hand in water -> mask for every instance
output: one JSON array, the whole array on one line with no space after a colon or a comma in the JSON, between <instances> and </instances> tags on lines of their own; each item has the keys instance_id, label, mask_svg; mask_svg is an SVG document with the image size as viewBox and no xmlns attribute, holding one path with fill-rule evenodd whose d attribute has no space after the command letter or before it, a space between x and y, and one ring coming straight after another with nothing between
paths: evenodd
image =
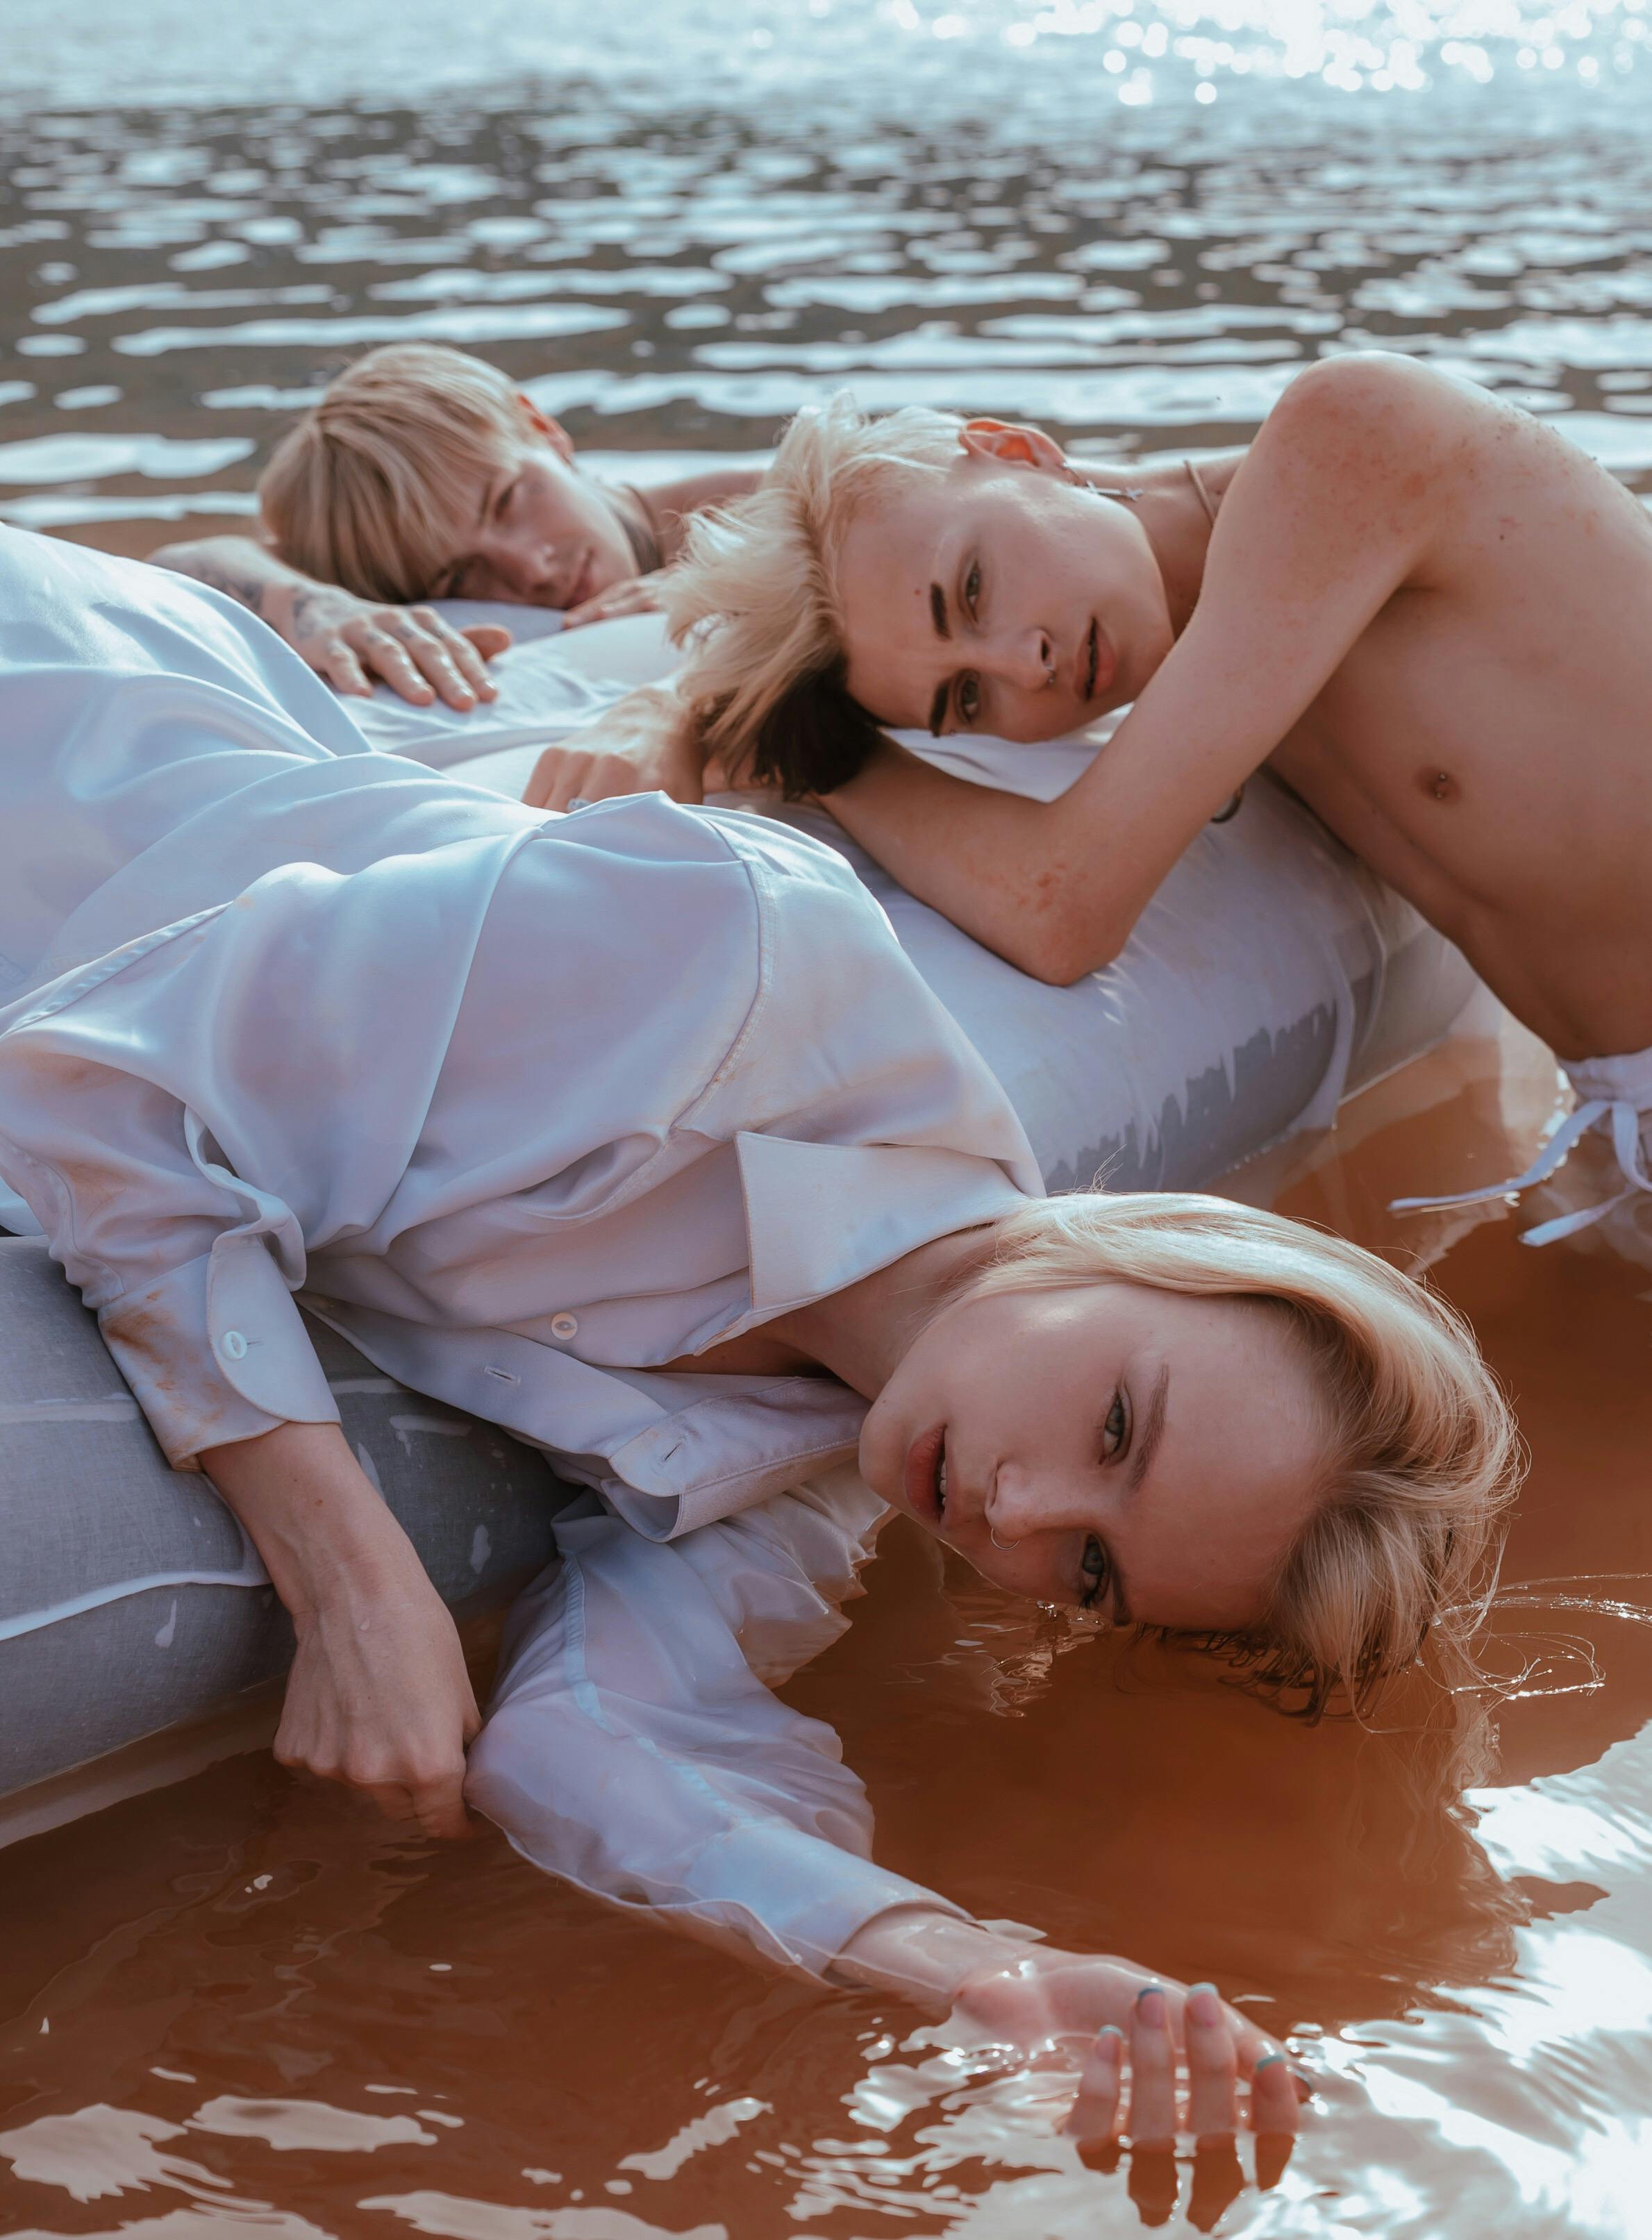
<instances>
[{"instance_id":1,"label":"hand in water","mask_svg":"<svg viewBox=\"0 0 1652 2240\"><path fill-rule=\"evenodd\" d=\"M364 1600L347 1593L319 1605L302 1626L273 1752L279 1763L362 1790L391 1819L414 1824L429 1837L459 1837L476 1830L462 1798L468 1745L482 1724L454 1620L422 1574L403 1589Z\"/></svg>"},{"instance_id":2,"label":"hand in water","mask_svg":"<svg viewBox=\"0 0 1652 2240\"><path fill-rule=\"evenodd\" d=\"M657 610L661 604L659 591L660 575L657 571L649 575L623 579L566 612L563 626L565 630L623 616Z\"/></svg>"},{"instance_id":3,"label":"hand in water","mask_svg":"<svg viewBox=\"0 0 1652 2240\"><path fill-rule=\"evenodd\" d=\"M1212 1985L1199 1985L1182 2001L1187 2083L1184 2101L1178 2089L1177 2049L1165 1991L1151 1985L1137 1995L1126 2031L1113 2023L1104 2026L1087 2053L1074 2103L1063 2128L1092 2166L1112 2170L1125 2154L1120 2134L1129 2135L1129 2192L1148 2225L1167 2223L1178 2198L1180 2174L1175 2147L1178 2135L1191 2135L1196 2143L1187 2217L1198 2230L1211 2230L1246 2182L1236 2142L1241 2125L1238 2034ZM1272 2051L1262 2056L1251 2069L1248 2119L1256 2138L1256 2183L1263 2190L1277 2183L1289 2158L1298 2125L1298 2085L1282 2053Z\"/></svg>"},{"instance_id":4,"label":"hand in water","mask_svg":"<svg viewBox=\"0 0 1652 2240\"><path fill-rule=\"evenodd\" d=\"M203 1452L202 1467L249 1532L295 1625L296 1648L274 1751L280 1763L362 1790L393 1818L413 1823L430 1837L463 1837L474 1828L463 1800L466 1748L482 1724L456 1625L380 1491L370 1482L336 1423L293 1422L254 1438Z\"/></svg>"}]
</instances>

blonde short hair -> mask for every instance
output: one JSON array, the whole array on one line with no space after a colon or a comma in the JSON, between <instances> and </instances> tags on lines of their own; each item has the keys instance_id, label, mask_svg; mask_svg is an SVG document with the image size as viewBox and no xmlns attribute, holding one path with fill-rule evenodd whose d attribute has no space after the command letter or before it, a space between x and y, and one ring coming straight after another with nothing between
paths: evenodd
<instances>
[{"instance_id":1,"label":"blonde short hair","mask_svg":"<svg viewBox=\"0 0 1652 2240\"><path fill-rule=\"evenodd\" d=\"M728 767L781 787L789 796L829 790L854 775L882 735L847 692L838 570L844 535L854 518L905 480L943 475L959 457L960 417L912 406L873 420L842 392L825 404L800 413L787 430L771 467L755 493L689 522L682 555L663 587L671 633L689 651L683 681L711 746Z\"/></svg>"},{"instance_id":2,"label":"blonde short hair","mask_svg":"<svg viewBox=\"0 0 1652 2240\"><path fill-rule=\"evenodd\" d=\"M261 511L281 557L306 574L370 599L406 603L426 598L474 527L476 487L494 476L533 431L514 386L501 370L448 345L398 343L371 350L347 367L277 445L257 486Z\"/></svg>"},{"instance_id":3,"label":"blonde short hair","mask_svg":"<svg viewBox=\"0 0 1652 2240\"><path fill-rule=\"evenodd\" d=\"M1210 1639L1244 1666L1257 1685L1311 1718L1338 1697L1362 1715L1386 1680L1414 1663L1429 1631L1459 1650L1482 1619L1494 1571L1499 1517L1517 1486L1523 1461L1511 1413L1462 1318L1429 1290L1357 1245L1308 1224L1220 1198L1189 1193L1091 1194L1036 1202L1002 1223L989 1267L964 1288L967 1295L1126 1281L1180 1292L1244 1299L1285 1316L1303 1348L1326 1412L1327 1462L1318 1501L1271 1579L1266 1619L1253 1633Z\"/></svg>"}]
</instances>

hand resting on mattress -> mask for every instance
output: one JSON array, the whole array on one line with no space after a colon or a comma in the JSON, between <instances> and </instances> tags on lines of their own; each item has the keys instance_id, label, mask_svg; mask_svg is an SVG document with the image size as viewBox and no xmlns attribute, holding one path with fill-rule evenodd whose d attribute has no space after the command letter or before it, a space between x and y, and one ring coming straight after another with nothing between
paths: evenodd
<instances>
[{"instance_id":1,"label":"hand resting on mattress","mask_svg":"<svg viewBox=\"0 0 1652 2240\"><path fill-rule=\"evenodd\" d=\"M670 683L645 685L619 699L596 721L545 747L522 797L528 806L565 812L575 801L595 802L616 796L660 790L679 803L699 803L707 792L725 789L729 782L720 770L708 769L705 751L689 710Z\"/></svg>"}]
</instances>

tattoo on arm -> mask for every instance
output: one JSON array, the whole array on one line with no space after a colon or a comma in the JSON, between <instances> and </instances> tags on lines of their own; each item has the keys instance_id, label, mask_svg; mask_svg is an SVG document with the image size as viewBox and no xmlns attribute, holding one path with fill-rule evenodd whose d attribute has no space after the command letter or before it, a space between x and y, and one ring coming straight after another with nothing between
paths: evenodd
<instances>
[{"instance_id":1,"label":"tattoo on arm","mask_svg":"<svg viewBox=\"0 0 1652 2240\"><path fill-rule=\"evenodd\" d=\"M262 617L268 583L251 572L217 560L192 555L190 566L183 571L200 582L223 593Z\"/></svg>"}]
</instances>

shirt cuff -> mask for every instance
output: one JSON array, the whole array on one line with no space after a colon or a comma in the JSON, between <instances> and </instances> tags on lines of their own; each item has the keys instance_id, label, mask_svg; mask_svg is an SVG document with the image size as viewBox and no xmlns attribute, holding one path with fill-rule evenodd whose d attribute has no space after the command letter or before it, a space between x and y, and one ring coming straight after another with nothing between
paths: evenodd
<instances>
[{"instance_id":1,"label":"shirt cuff","mask_svg":"<svg viewBox=\"0 0 1652 2240\"><path fill-rule=\"evenodd\" d=\"M972 1915L932 1891L803 1830L769 1823L736 1829L702 1849L684 1878L685 1903L703 1922L714 1923L721 1917L769 1957L824 1979L843 1948L870 1921L891 1909L916 1907L971 1923Z\"/></svg>"},{"instance_id":2,"label":"shirt cuff","mask_svg":"<svg viewBox=\"0 0 1652 2240\"><path fill-rule=\"evenodd\" d=\"M286 1421L337 1422L338 1411L291 1293L261 1237L229 1233L216 1240L211 1252L110 1303L99 1314L101 1334L174 1469L198 1470L203 1450L263 1435Z\"/></svg>"}]
</instances>

